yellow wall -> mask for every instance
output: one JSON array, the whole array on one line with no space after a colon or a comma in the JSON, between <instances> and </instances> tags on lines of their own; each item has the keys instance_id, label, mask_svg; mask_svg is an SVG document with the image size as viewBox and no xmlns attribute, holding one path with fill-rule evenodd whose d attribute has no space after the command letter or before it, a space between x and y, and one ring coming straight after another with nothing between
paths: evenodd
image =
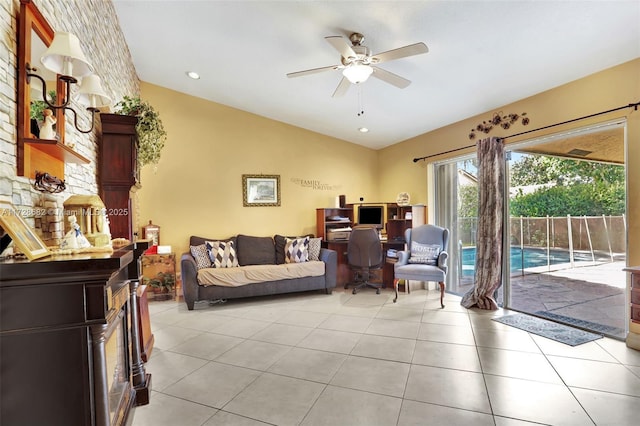
<instances>
[{"instance_id":1,"label":"yellow wall","mask_svg":"<svg viewBox=\"0 0 640 426\"><path fill-rule=\"evenodd\" d=\"M315 209L319 207L334 207L336 195L345 194L348 203L356 202L361 196L368 200L377 200L378 155L376 151L201 99L143 82L141 86L141 97L152 104L159 112L169 137L155 173L152 166L144 166L141 178L142 188L137 191L139 227L144 226L150 220L161 227L161 245L171 245L177 254L188 251L188 237L194 235L215 238L225 238L239 233L261 236L276 234L293 235L316 232ZM280 174L282 207L242 207L242 174ZM299 179L317 183L316 188L300 185Z\"/></svg>"},{"instance_id":2,"label":"yellow wall","mask_svg":"<svg viewBox=\"0 0 640 426\"><path fill-rule=\"evenodd\" d=\"M508 130L494 129L490 136L504 136L538 128L626 105L640 101L640 58L508 105L496 108L486 113L427 133L379 151L379 163L386 166L380 168L380 198L393 199L397 193L397 188L409 181L411 186L408 190L411 194L413 203L426 202L428 189L426 161L412 163L413 158L431 155L474 144L468 137L471 129L497 111L520 114L526 112L531 121L527 127L518 124ZM603 122L622 117L627 117L627 138L628 202L627 207L628 223L628 264L640 265L640 111L624 109L616 112L515 138L508 138L505 143L513 143L594 123ZM428 162L458 156L466 152L475 152L474 148L427 159Z\"/></svg>"}]
</instances>

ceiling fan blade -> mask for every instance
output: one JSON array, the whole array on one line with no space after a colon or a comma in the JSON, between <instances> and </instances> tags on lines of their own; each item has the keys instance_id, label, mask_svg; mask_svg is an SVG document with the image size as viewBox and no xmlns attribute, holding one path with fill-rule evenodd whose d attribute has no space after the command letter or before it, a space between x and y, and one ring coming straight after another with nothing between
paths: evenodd
<instances>
[{"instance_id":1,"label":"ceiling fan blade","mask_svg":"<svg viewBox=\"0 0 640 426\"><path fill-rule=\"evenodd\" d=\"M373 67L373 72L372 76L392 85L402 89L410 85L411 81L399 76L399 75L390 72L378 67Z\"/></svg>"},{"instance_id":2,"label":"ceiling fan blade","mask_svg":"<svg viewBox=\"0 0 640 426\"><path fill-rule=\"evenodd\" d=\"M318 73L331 70L335 70L340 68L343 66L337 65L331 65L333 66L328 66L324 67L305 70L296 72L289 73L288 72L287 77L291 78Z\"/></svg>"},{"instance_id":3,"label":"ceiling fan blade","mask_svg":"<svg viewBox=\"0 0 640 426\"><path fill-rule=\"evenodd\" d=\"M324 38L340 53L343 58L356 58L357 55L349 44L343 37L339 36L328 36Z\"/></svg>"},{"instance_id":4,"label":"ceiling fan blade","mask_svg":"<svg viewBox=\"0 0 640 426\"><path fill-rule=\"evenodd\" d=\"M402 58L416 55L426 53L429 51L427 45L421 42L410 45L380 53L376 54L372 56L372 63L380 63Z\"/></svg>"},{"instance_id":5,"label":"ceiling fan blade","mask_svg":"<svg viewBox=\"0 0 640 426\"><path fill-rule=\"evenodd\" d=\"M348 90L351 84L347 78L343 77L340 82L333 94L332 97L340 97L344 95Z\"/></svg>"}]
</instances>

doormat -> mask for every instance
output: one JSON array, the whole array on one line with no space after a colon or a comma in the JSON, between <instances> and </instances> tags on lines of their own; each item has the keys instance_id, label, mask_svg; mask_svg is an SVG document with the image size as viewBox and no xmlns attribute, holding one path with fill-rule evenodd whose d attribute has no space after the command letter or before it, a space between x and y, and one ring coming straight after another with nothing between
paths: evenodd
<instances>
[{"instance_id":1,"label":"doormat","mask_svg":"<svg viewBox=\"0 0 640 426\"><path fill-rule=\"evenodd\" d=\"M558 314L553 312L543 311L536 311L534 315L571 326L574 326L581 329L612 336L623 337L625 336L625 330L621 328L592 322Z\"/></svg>"},{"instance_id":2,"label":"doormat","mask_svg":"<svg viewBox=\"0 0 640 426\"><path fill-rule=\"evenodd\" d=\"M602 338L602 335L592 333L547 320L524 314L514 314L492 319L495 321L524 330L525 331L572 346L576 346L591 341Z\"/></svg>"}]
</instances>

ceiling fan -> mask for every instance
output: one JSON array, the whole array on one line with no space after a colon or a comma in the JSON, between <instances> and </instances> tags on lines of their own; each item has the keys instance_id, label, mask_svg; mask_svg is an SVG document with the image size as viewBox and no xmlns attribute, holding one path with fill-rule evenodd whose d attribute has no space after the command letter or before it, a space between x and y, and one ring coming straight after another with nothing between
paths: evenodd
<instances>
[{"instance_id":1,"label":"ceiling fan","mask_svg":"<svg viewBox=\"0 0 640 426\"><path fill-rule=\"evenodd\" d=\"M411 82L403 77L375 66L384 62L429 52L427 46L421 42L380 53L372 55L370 49L362 44L364 37L361 33L352 33L349 38L351 45L341 36L329 36L324 38L341 54L341 64L288 73L287 77L292 78L332 70L341 69L343 76L332 96L336 97L343 96L347 91L350 85L365 82L370 75L399 88L406 88Z\"/></svg>"}]
</instances>

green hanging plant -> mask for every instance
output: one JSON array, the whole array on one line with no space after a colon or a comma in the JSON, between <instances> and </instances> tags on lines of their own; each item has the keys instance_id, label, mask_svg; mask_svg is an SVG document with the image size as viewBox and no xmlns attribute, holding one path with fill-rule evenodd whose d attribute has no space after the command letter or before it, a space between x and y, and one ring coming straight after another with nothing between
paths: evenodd
<instances>
[{"instance_id":1,"label":"green hanging plant","mask_svg":"<svg viewBox=\"0 0 640 426\"><path fill-rule=\"evenodd\" d=\"M136 131L138 138L138 163L142 166L149 164L157 164L161 156L161 151L167 139L167 134L164 128L158 112L147 102L142 100L138 97L134 97L124 96L123 100L115 105L118 114L134 116L138 118L138 122L136 126Z\"/></svg>"}]
</instances>

